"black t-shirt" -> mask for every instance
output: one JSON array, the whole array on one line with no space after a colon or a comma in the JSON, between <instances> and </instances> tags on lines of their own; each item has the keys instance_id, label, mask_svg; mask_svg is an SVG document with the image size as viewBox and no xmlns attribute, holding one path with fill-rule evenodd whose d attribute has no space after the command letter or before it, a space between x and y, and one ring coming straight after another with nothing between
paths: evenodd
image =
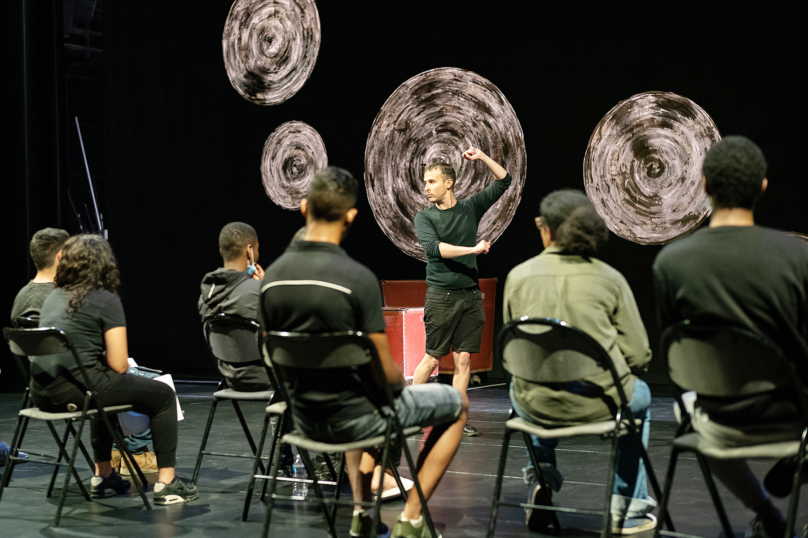
<instances>
[{"instance_id":1,"label":"black t-shirt","mask_svg":"<svg viewBox=\"0 0 808 538\"><path fill-rule=\"evenodd\" d=\"M368 333L384 333L385 326L379 282L371 271L348 256L343 249L331 243L300 241L294 243L266 270L261 289L261 324L265 330L316 333L356 330ZM292 400L292 410L297 418L310 422L335 421L353 418L373 411L375 407L371 401L362 395L361 381L352 369L318 371L296 370L288 387Z\"/></svg>"},{"instance_id":2,"label":"black t-shirt","mask_svg":"<svg viewBox=\"0 0 808 538\"><path fill-rule=\"evenodd\" d=\"M48 297L42 307L40 318L40 327L57 327L63 330L70 338L84 365L89 368L100 362L106 362L104 332L109 329L126 326L125 316L120 298L109 291L101 289L93 290L88 293L82 306L75 312L67 313L71 293L57 287ZM77 380L83 380L70 353L58 355L34 357L32 367L32 375L38 380L61 376L67 371Z\"/></svg>"},{"instance_id":3,"label":"black t-shirt","mask_svg":"<svg viewBox=\"0 0 808 538\"><path fill-rule=\"evenodd\" d=\"M12 307L11 316L12 320L21 317L29 317L33 319L38 319L43 304L50 293L56 288L53 282L37 283L31 281L18 292Z\"/></svg>"},{"instance_id":4,"label":"black t-shirt","mask_svg":"<svg viewBox=\"0 0 808 538\"><path fill-rule=\"evenodd\" d=\"M808 244L789 234L761 226L743 227L727 227L703 228L688 237L666 246L659 254L654 264L654 275L660 320L663 328L680 321L687 320L700 325L727 325L746 329L765 336L779 346L785 356L794 361L803 383L808 383ZM728 424L778 422L794 418L796 410L786 390L736 401L714 400L699 397L699 404L714 420Z\"/></svg>"}]
</instances>

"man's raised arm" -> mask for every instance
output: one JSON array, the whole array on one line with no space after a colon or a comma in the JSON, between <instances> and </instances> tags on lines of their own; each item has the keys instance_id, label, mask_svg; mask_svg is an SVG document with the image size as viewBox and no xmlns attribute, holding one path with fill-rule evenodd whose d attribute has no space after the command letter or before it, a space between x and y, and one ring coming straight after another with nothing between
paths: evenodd
<instances>
[{"instance_id":1,"label":"man's raised arm","mask_svg":"<svg viewBox=\"0 0 808 538\"><path fill-rule=\"evenodd\" d=\"M462 154L463 158L471 161L480 160L486 164L492 172L497 180L502 180L509 174L501 165L494 161L479 149L475 148L470 148Z\"/></svg>"}]
</instances>

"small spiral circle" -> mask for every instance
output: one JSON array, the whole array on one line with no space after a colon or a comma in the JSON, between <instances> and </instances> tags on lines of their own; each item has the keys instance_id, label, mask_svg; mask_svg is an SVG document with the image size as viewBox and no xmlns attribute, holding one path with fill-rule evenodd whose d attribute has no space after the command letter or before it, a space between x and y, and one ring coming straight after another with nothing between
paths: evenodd
<instances>
[{"instance_id":1,"label":"small spiral circle","mask_svg":"<svg viewBox=\"0 0 808 538\"><path fill-rule=\"evenodd\" d=\"M495 180L494 176L482 162L464 160L460 155L470 147L479 148L511 173L514 181L502 197L485 215L478 226L478 238L493 242L502 234L512 219L521 197L526 174L526 153L522 129L514 110L500 90L488 80L473 72L455 68L438 68L421 73L403 83L386 101L374 120L366 147L365 158L365 181L369 202L375 218L388 238L405 253L421 260L426 260L426 255L415 234L414 216L430 205L424 190L423 175L425 165L435 161L450 163L456 170L455 194L460 200L473 196Z\"/></svg>"},{"instance_id":2,"label":"small spiral circle","mask_svg":"<svg viewBox=\"0 0 808 538\"><path fill-rule=\"evenodd\" d=\"M300 202L305 198L314 173L328 166L328 159L324 143L318 132L306 123L295 121L291 121L281 125L270 134L264 145L261 164L262 183L267 194L274 203L288 210L296 210L300 208Z\"/></svg>"},{"instance_id":3,"label":"small spiral circle","mask_svg":"<svg viewBox=\"0 0 808 538\"><path fill-rule=\"evenodd\" d=\"M299 91L311 75L318 55L321 38L319 15L314 0L236 0L232 5L223 31L222 44L226 72L233 87L247 100L258 105L277 105L287 100Z\"/></svg>"},{"instance_id":4,"label":"small spiral circle","mask_svg":"<svg viewBox=\"0 0 808 538\"><path fill-rule=\"evenodd\" d=\"M702 183L702 165L707 150L721 138L716 125L706 112L687 98L668 92L645 92L622 101L606 114L597 126L589 141L584 162L584 181L587 194L610 229L620 237L642 244L663 244L695 230L710 213L710 204Z\"/></svg>"}]
</instances>

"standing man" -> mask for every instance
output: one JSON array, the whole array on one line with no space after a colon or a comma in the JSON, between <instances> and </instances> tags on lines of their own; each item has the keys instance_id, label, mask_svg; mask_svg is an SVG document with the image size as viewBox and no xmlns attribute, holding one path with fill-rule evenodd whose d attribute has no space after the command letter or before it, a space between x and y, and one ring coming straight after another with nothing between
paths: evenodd
<instances>
[{"instance_id":1,"label":"standing man","mask_svg":"<svg viewBox=\"0 0 808 538\"><path fill-rule=\"evenodd\" d=\"M426 166L424 176L426 195L434 205L418 213L415 218L416 233L427 254L427 290L424 317L426 333L426 354L414 373L413 385L426 383L431 372L439 365L440 359L452 350L454 365L453 386L465 396L470 376L470 354L479 352L485 319L481 292L478 283L477 255L488 253L491 243L484 240L477 242L478 225L484 214L504 193L513 180L506 170L477 148L470 148L461 156L470 161L482 161L487 165L497 180L478 194L466 200L456 200L454 193L456 172L448 163L436 162ZM464 436L479 436L476 428L467 423L464 428Z\"/></svg>"}]
</instances>

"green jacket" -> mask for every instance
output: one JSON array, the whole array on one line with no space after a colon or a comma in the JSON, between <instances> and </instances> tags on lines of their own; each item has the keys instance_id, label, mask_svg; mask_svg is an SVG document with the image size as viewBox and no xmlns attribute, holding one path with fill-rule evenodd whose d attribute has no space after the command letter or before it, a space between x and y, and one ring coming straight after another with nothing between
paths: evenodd
<instances>
[{"instance_id":1,"label":"green jacket","mask_svg":"<svg viewBox=\"0 0 808 538\"><path fill-rule=\"evenodd\" d=\"M631 290L623 275L610 266L597 259L561 254L559 247L548 247L539 255L515 267L506 279L503 303L504 322L524 316L557 318L578 327L599 342L612 358L628 399L633 395L635 374L645 371L652 356L646 332ZM610 419L613 415L602 398L593 398L555 389L514 376L512 390L516 402L537 421L549 426L565 426ZM616 402L618 398L611 374L605 371L584 379L603 388L606 395Z\"/></svg>"}]
</instances>

